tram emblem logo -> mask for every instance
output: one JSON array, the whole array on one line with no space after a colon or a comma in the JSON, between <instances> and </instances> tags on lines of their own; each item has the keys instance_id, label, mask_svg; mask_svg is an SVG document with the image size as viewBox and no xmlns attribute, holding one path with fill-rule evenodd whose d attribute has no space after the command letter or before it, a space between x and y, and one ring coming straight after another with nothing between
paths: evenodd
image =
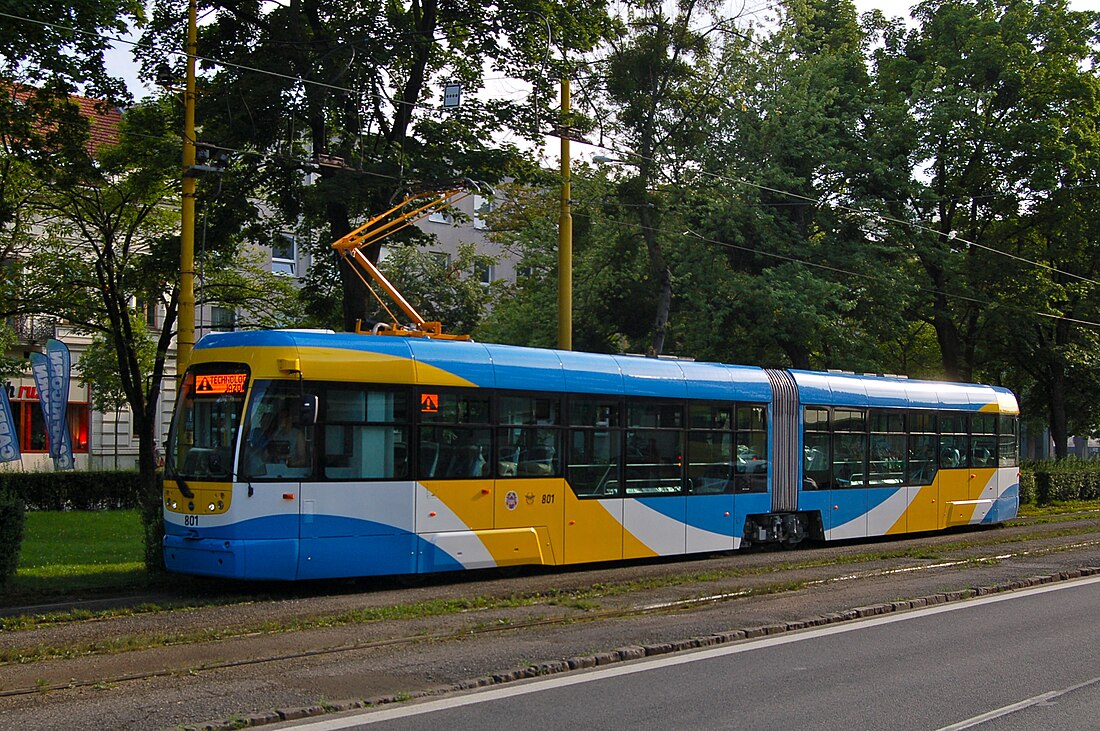
<instances>
[{"instance_id":1,"label":"tram emblem logo","mask_svg":"<svg viewBox=\"0 0 1100 731\"><path fill-rule=\"evenodd\" d=\"M505 497L505 504L508 510L514 510L518 505L519 500L518 495L515 491L508 491Z\"/></svg>"}]
</instances>

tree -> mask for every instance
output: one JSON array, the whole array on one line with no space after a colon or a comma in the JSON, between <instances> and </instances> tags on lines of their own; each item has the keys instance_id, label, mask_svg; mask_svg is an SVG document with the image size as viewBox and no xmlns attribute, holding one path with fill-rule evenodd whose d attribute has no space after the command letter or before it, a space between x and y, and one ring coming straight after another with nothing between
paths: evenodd
<instances>
[{"instance_id":1,"label":"tree","mask_svg":"<svg viewBox=\"0 0 1100 731\"><path fill-rule=\"evenodd\" d=\"M88 387L96 409L104 413L114 412L117 424L119 413L128 403L119 372L118 357L119 346L114 343L114 333L101 333L95 337L90 345L81 355L76 367L82 386ZM155 366L156 355L154 342L150 339L140 313L131 320L138 335L133 344L136 348L139 362L144 373L152 373ZM118 468L118 430L115 426L114 467Z\"/></svg>"},{"instance_id":2,"label":"tree","mask_svg":"<svg viewBox=\"0 0 1100 731\"><path fill-rule=\"evenodd\" d=\"M474 244L461 244L454 260L447 261L429 252L425 252L410 244L390 248L379 268L387 278L415 307L418 313L427 320L442 322L444 333L467 334L474 332L484 316L497 284L483 285L479 277L471 276L475 271L488 268L495 263L491 257L477 254ZM389 312L384 311L378 301L368 313L369 319L378 322L392 322L391 313L401 323L407 319L382 295Z\"/></svg>"},{"instance_id":3,"label":"tree","mask_svg":"<svg viewBox=\"0 0 1100 731\"><path fill-rule=\"evenodd\" d=\"M118 143L98 149L94 158L89 154L60 160L52 177L43 180L33 201L41 234L31 247L19 253L13 305L18 312L46 314L67 320L77 331L97 337L101 348L110 347L119 390L129 405L139 443L138 463L142 488L141 506L149 527L161 511L161 490L157 479L154 447L161 389L167 370L177 314L179 282L178 233L178 145L171 130L178 129L178 109L172 100L165 99L134 107L121 118ZM205 246L205 263L215 284L205 289L217 292L217 299L250 304L257 313L272 309L274 287L246 281L236 238L219 238ZM166 312L158 334L146 330L144 309L159 306ZM150 566L160 565L159 536L146 530L146 560ZM98 372L110 367L101 363Z\"/></svg>"},{"instance_id":4,"label":"tree","mask_svg":"<svg viewBox=\"0 0 1100 731\"><path fill-rule=\"evenodd\" d=\"M654 303L642 310L653 313L648 352L658 356L665 351L673 297L673 273L663 229L667 215L667 197L658 193L658 185L685 182L682 171L706 136L707 122L718 102L707 87L716 71L711 65L709 31L695 30L694 24L713 18L711 8L706 3L687 0L677 3L671 15L666 15L666 4L644 0L627 6L623 35L610 38L604 89L610 105L603 129L621 142L628 153L619 163L626 166L616 195L638 221L637 230L621 229L624 246L629 240L642 241L650 265L645 275Z\"/></svg>"},{"instance_id":5,"label":"tree","mask_svg":"<svg viewBox=\"0 0 1100 731\"><path fill-rule=\"evenodd\" d=\"M554 45L564 52L589 48L604 28L603 3L597 0L551 4L518 0L492 6L471 0L443 3L427 0L395 5L349 0L333 3L305 0L263 5L232 0L211 0L199 43L203 55L223 63L205 79L198 112L204 141L245 153L254 173L238 194L268 203L287 225L310 230L315 262L329 261L311 271L306 291L327 293L310 311L324 323L353 330L357 321L366 321L371 298L357 276L328 247L352 229L354 222L386 209L406 190L469 178L493 181L532 173L530 163L516 145L499 142L511 134L540 140L550 122L548 105L555 66L546 62ZM533 84L527 103L504 102L483 92L487 70ZM158 0L149 39L165 39L179 27L180 5L170 0ZM437 99L444 79L462 83L464 100L458 109L443 112ZM163 59L145 55L147 73ZM365 252L377 264L377 250Z\"/></svg>"},{"instance_id":6,"label":"tree","mask_svg":"<svg viewBox=\"0 0 1100 731\"><path fill-rule=\"evenodd\" d=\"M875 139L868 119L879 111L865 63L869 37L856 18L854 4L845 0L801 0L783 3L779 26L768 36L752 32L728 34L720 65L725 71L718 93L728 99L713 121L712 141L701 159L708 183L691 192L685 204L695 245L706 251L695 255L692 307L716 334L708 352L739 353L739 359L771 365L882 371L885 359L877 344L905 326L901 313L911 288L902 270L904 260L884 238L873 214L864 212L867 196L874 189Z\"/></svg>"},{"instance_id":7,"label":"tree","mask_svg":"<svg viewBox=\"0 0 1100 731\"><path fill-rule=\"evenodd\" d=\"M7 271L16 250L22 249L30 239L31 201L39 184L36 171L48 168L59 155L82 151L88 143L88 123L68 98L77 89L102 99L119 100L127 97L123 82L109 76L104 67L103 51L108 45L104 32L126 30L128 20L140 21L144 15L143 4L134 0L76 0L64 3L52 2L28 3L17 0L0 0L0 9L8 16L0 26L0 269L6 272L0 279L0 316L7 317L16 314L7 300L12 279ZM9 375L19 371L19 363L6 358L7 347L0 351L0 370ZM0 325L0 344L14 342L14 335L6 322Z\"/></svg>"},{"instance_id":8,"label":"tree","mask_svg":"<svg viewBox=\"0 0 1100 731\"><path fill-rule=\"evenodd\" d=\"M78 152L87 144L88 120L70 103L69 96L77 92L106 101L117 102L129 99L124 83L106 73L103 54L111 32L125 33L129 21L140 22L144 17L144 4L136 0L84 0L26 3L19 0L0 0L0 8L7 16L0 26L0 140L6 157L0 165L0 231L12 224L26 177L25 163L48 167L59 154Z\"/></svg>"},{"instance_id":9,"label":"tree","mask_svg":"<svg viewBox=\"0 0 1100 731\"><path fill-rule=\"evenodd\" d=\"M1004 267L1006 259L996 253L1013 247L1002 237L1012 235L1001 223L1024 213L1029 198L1060 184L1064 176L1058 169L1075 156L1072 129L1081 117L1077 99L1091 73L1083 67L1092 57L1096 34L1096 15L1070 12L1062 0L1027 2L992 0L965 0L947 3L922 3L913 10L919 27L891 40L876 62L881 83L903 88L911 112L913 184L908 187L907 209L897 213L922 227L910 239L930 296L924 316L935 328L948 378L971 380L979 366L976 355L985 329L983 294L972 274Z\"/></svg>"}]
</instances>

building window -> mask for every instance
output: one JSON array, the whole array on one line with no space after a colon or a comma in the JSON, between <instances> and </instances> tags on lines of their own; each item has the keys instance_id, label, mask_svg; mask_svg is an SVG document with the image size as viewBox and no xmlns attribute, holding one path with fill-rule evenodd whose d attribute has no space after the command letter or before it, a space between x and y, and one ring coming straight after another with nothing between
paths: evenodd
<instances>
[{"instance_id":1,"label":"building window","mask_svg":"<svg viewBox=\"0 0 1100 731\"><path fill-rule=\"evenodd\" d=\"M271 247L272 257L272 273L287 276L296 276L297 244L296 235L286 232L281 232L276 235Z\"/></svg>"},{"instance_id":2,"label":"building window","mask_svg":"<svg viewBox=\"0 0 1100 731\"><path fill-rule=\"evenodd\" d=\"M453 218L445 212L437 211L429 215L427 220L430 222L451 225L453 222Z\"/></svg>"},{"instance_id":3,"label":"building window","mask_svg":"<svg viewBox=\"0 0 1100 731\"><path fill-rule=\"evenodd\" d=\"M236 312L231 309L214 306L211 309L211 329L215 331L221 331L223 332L235 330L236 324Z\"/></svg>"},{"instance_id":4,"label":"building window","mask_svg":"<svg viewBox=\"0 0 1100 731\"><path fill-rule=\"evenodd\" d=\"M159 326L158 309L158 305L156 301L148 302L140 298L136 300L136 305L135 309L142 314L146 324L151 328L156 328Z\"/></svg>"},{"instance_id":5,"label":"building window","mask_svg":"<svg viewBox=\"0 0 1100 731\"><path fill-rule=\"evenodd\" d=\"M493 210L492 199L478 194L474 194L473 199L473 222L475 229L484 230L488 228L487 216Z\"/></svg>"},{"instance_id":6,"label":"building window","mask_svg":"<svg viewBox=\"0 0 1100 731\"><path fill-rule=\"evenodd\" d=\"M451 255L445 252L429 252L429 255L436 264L441 268L445 270L451 264Z\"/></svg>"},{"instance_id":7,"label":"building window","mask_svg":"<svg viewBox=\"0 0 1100 731\"><path fill-rule=\"evenodd\" d=\"M475 264L474 271L474 275L481 285L483 287L488 288L493 281L494 269L493 265L489 264Z\"/></svg>"}]
</instances>

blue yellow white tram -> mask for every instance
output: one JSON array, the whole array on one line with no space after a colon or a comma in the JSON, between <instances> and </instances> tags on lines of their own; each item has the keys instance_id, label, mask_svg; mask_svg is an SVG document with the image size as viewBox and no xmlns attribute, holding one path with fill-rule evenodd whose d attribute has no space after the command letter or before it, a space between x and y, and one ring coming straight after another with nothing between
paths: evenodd
<instances>
[{"instance_id":1,"label":"blue yellow white tram","mask_svg":"<svg viewBox=\"0 0 1100 731\"><path fill-rule=\"evenodd\" d=\"M528 564L569 564L728 550L751 544L874 536L1005 521L1018 509L1017 403L1010 391L994 387L546 350L475 343L308 331L258 331L208 335L198 344L183 383L167 448L164 553L166 566L176 572L253 579L302 579L430 572Z\"/></svg>"}]
</instances>

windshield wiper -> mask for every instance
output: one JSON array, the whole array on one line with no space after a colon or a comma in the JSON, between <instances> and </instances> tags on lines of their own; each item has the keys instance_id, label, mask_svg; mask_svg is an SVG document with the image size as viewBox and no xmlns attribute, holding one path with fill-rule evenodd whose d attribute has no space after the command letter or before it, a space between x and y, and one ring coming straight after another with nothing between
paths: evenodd
<instances>
[{"instance_id":1,"label":"windshield wiper","mask_svg":"<svg viewBox=\"0 0 1100 731\"><path fill-rule=\"evenodd\" d=\"M185 498L194 498L194 494L183 479L182 477L176 476L174 479L178 488Z\"/></svg>"}]
</instances>

